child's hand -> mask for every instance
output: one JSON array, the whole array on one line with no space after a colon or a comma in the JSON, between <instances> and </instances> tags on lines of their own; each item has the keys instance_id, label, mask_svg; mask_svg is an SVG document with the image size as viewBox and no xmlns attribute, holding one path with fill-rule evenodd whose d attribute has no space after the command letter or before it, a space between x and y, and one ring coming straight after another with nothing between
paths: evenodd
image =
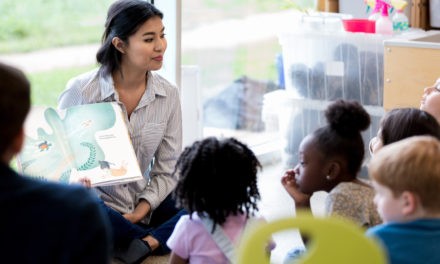
<instances>
[{"instance_id":1,"label":"child's hand","mask_svg":"<svg viewBox=\"0 0 440 264\"><path fill-rule=\"evenodd\" d=\"M281 179L281 182L283 186L287 192L292 198L295 202L295 204L296 208L303 207L310 207L310 195L302 193L300 190L296 180L295 175L296 175L293 169L289 170L287 170Z\"/></svg>"},{"instance_id":2,"label":"child's hand","mask_svg":"<svg viewBox=\"0 0 440 264\"><path fill-rule=\"evenodd\" d=\"M91 180L88 178L80 178L79 180L78 178L78 183L82 185L87 188L91 188Z\"/></svg>"}]
</instances>

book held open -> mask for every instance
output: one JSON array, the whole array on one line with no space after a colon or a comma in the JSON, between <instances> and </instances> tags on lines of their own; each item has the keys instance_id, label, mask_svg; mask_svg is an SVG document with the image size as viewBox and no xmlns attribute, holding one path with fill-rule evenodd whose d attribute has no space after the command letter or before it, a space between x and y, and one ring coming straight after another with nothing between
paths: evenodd
<instances>
[{"instance_id":1,"label":"book held open","mask_svg":"<svg viewBox=\"0 0 440 264\"><path fill-rule=\"evenodd\" d=\"M80 105L71 107L64 110L59 110L49 107L33 106L25 122L25 143L22 150L17 157L18 170L25 175L36 178L67 183L77 182L81 178L86 177L90 179L92 186L114 185L142 179L142 175L120 107L116 102Z\"/></svg>"}]
</instances>

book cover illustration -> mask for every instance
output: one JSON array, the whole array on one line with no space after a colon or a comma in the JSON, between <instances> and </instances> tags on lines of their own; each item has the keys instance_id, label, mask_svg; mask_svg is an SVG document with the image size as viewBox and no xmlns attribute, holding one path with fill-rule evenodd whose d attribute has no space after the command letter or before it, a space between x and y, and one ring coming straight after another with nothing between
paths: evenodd
<instances>
[{"instance_id":1,"label":"book cover illustration","mask_svg":"<svg viewBox=\"0 0 440 264\"><path fill-rule=\"evenodd\" d=\"M116 103L98 103L94 104L76 106L60 111L46 107L33 107L25 123L25 144L17 159L19 168L23 174L40 179L57 181L65 183L77 182L80 178L86 177L91 180L92 186L116 184L142 179L142 176L120 108Z\"/></svg>"}]
</instances>

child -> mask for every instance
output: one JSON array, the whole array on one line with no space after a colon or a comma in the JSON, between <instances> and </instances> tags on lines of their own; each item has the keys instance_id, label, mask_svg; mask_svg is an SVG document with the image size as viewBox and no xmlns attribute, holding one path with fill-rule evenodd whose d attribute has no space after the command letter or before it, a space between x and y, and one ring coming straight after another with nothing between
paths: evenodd
<instances>
[{"instance_id":1,"label":"child","mask_svg":"<svg viewBox=\"0 0 440 264\"><path fill-rule=\"evenodd\" d=\"M440 140L440 126L436 119L432 115L425 111L414 108L396 108L386 113L382 120L376 137L372 138L369 145L370 153L371 155L377 152L381 147L411 136L422 135L430 135Z\"/></svg>"},{"instance_id":2,"label":"child","mask_svg":"<svg viewBox=\"0 0 440 264\"><path fill-rule=\"evenodd\" d=\"M3 125L0 131L0 176L0 207L3 213L0 219L1 259L2 263L109 263L111 254L110 227L105 214L94 197L81 186L70 186L40 181L19 175L8 166L14 155L20 151L24 140L24 132L23 123L30 108L30 84L24 74L16 68L0 63L0 119Z\"/></svg>"},{"instance_id":3,"label":"child","mask_svg":"<svg viewBox=\"0 0 440 264\"><path fill-rule=\"evenodd\" d=\"M224 249L216 244L213 234L217 231L223 231L226 236L227 244L232 245L237 243L249 218L258 210L257 203L261 199L257 185L257 171L261 166L255 155L247 146L233 138L219 140L211 137L197 142L184 150L177 162L175 174L179 179L177 186L174 192L177 201L190 213L181 217L167 243L172 250L170 264L185 263L229 263L230 261L222 251Z\"/></svg>"},{"instance_id":4,"label":"child","mask_svg":"<svg viewBox=\"0 0 440 264\"><path fill-rule=\"evenodd\" d=\"M397 142L384 147L372 158L368 166L376 194L374 200L384 223L368 230L367 235L377 237L383 244L388 253L390 263L440 263L440 142L435 138L428 136L415 136Z\"/></svg>"},{"instance_id":5,"label":"child","mask_svg":"<svg viewBox=\"0 0 440 264\"><path fill-rule=\"evenodd\" d=\"M428 112L434 116L439 123L440 123L440 77L432 86L424 88L424 91L420 107L420 109Z\"/></svg>"},{"instance_id":6,"label":"child","mask_svg":"<svg viewBox=\"0 0 440 264\"><path fill-rule=\"evenodd\" d=\"M327 215L337 215L347 218L364 227L370 227L382 223L373 203L374 189L365 181L357 178L364 156L364 146L361 131L367 129L370 123L369 113L356 101L350 101L338 100L329 105L325 113L326 118L329 124L318 129L303 139L299 148L299 162L294 169L288 170L282 178L281 182L288 193L294 200L296 208L310 208L310 198L313 193L319 191L329 192L325 204L325 210Z\"/></svg>"},{"instance_id":7,"label":"child","mask_svg":"<svg viewBox=\"0 0 440 264\"><path fill-rule=\"evenodd\" d=\"M328 106L325 112L326 119L329 124L316 130L304 138L299 147L299 162L294 169L288 170L281 179L281 183L294 201L296 209L310 209L310 199L313 193L319 191L329 192L325 202L325 214L330 215L335 215L351 220L360 226L367 228L382 223L373 202L374 191L368 182L357 178L364 158L364 145L361 132L370 126L370 116L362 106L356 101L337 100ZM290 250L287 254L285 262L289 263L299 257L304 251L304 247L298 247ZM303 237L304 243L307 244L307 238Z\"/></svg>"}]
</instances>

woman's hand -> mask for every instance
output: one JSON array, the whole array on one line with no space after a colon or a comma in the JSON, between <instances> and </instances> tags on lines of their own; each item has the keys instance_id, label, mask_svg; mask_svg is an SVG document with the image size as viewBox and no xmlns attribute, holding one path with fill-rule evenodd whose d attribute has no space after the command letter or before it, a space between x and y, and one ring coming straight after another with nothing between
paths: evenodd
<instances>
[{"instance_id":1,"label":"woman's hand","mask_svg":"<svg viewBox=\"0 0 440 264\"><path fill-rule=\"evenodd\" d=\"M132 213L129 213L123 214L124 219L125 218L132 223L137 223L139 222L150 212L151 208L150 204L145 200L141 200Z\"/></svg>"},{"instance_id":2,"label":"woman's hand","mask_svg":"<svg viewBox=\"0 0 440 264\"><path fill-rule=\"evenodd\" d=\"M91 188L91 180L88 178L80 178L79 180L78 178L78 183L82 185L87 188Z\"/></svg>"},{"instance_id":3,"label":"woman's hand","mask_svg":"<svg viewBox=\"0 0 440 264\"><path fill-rule=\"evenodd\" d=\"M295 202L296 209L297 208L311 207L310 206L310 199L311 195L305 194L302 192L300 190L295 177L296 174L292 168L291 170L287 170L281 179L281 182L283 186L287 192L292 198Z\"/></svg>"}]
</instances>

